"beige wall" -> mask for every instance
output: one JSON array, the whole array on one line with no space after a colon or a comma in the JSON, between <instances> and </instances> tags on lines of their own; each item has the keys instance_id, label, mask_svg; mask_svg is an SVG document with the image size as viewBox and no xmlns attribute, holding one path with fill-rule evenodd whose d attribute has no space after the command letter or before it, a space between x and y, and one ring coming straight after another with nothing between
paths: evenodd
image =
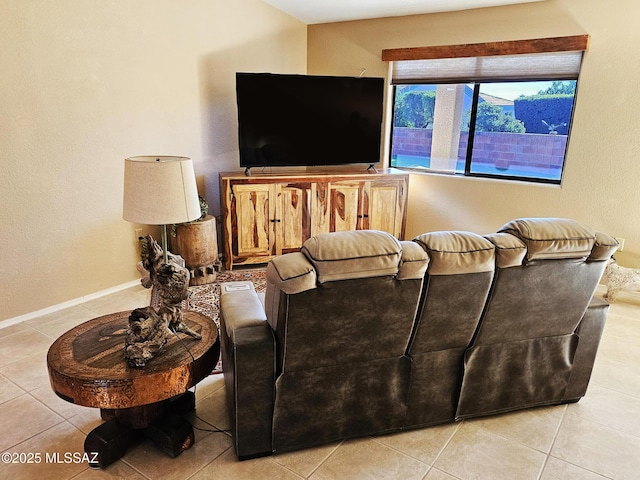
<instances>
[{"instance_id":1,"label":"beige wall","mask_svg":"<svg viewBox=\"0 0 640 480\"><path fill-rule=\"evenodd\" d=\"M407 238L423 232L444 229L460 229L484 233L493 232L510 219L523 216L552 216L571 217L589 224L594 228L626 239L625 250L615 256L625 266L640 267L640 110L638 106L638 79L640 75L640 29L637 24L640 13L640 3L636 0L616 0L608 3L597 0L548 0L544 2L430 15L381 19L310 26L308 32L308 73L357 75L364 67L370 76L387 76L387 65L379 60L383 48L456 44L571 35L587 33L591 38L589 49L584 58L563 184L557 187L423 174L413 174L410 179Z\"/></svg>"},{"instance_id":2,"label":"beige wall","mask_svg":"<svg viewBox=\"0 0 640 480\"><path fill-rule=\"evenodd\" d=\"M123 158L141 154L183 155L193 157L201 193L207 197L214 215L219 213L217 172L238 168L234 88L234 71L257 71L357 75L366 67L368 76L386 76L388 66L379 59L383 48L492 41L589 33L592 41L584 61L563 187L539 186L431 175L411 175L407 236L438 229L464 229L482 233L494 231L505 222L519 216L569 216L586 222L596 228L626 239L625 251L616 256L623 265L640 267L640 188L640 142L636 79L640 76L640 31L635 24L640 15L640 1L548 0L539 3L430 15L306 26L258 0L136 0L57 0L53 2L30 0L2 0L0 7L0 182L0 319L10 319L136 280L137 245L133 241L133 226L121 219Z\"/></svg>"},{"instance_id":3,"label":"beige wall","mask_svg":"<svg viewBox=\"0 0 640 480\"><path fill-rule=\"evenodd\" d=\"M126 156L149 154L185 155L193 158L201 195L206 195L214 214L219 213L218 172L238 168L234 75L236 71L306 72L306 26L259 0L105 0L1 0L0 5L0 183L0 319L13 318L139 279L135 266L140 257L134 239L133 225L121 219L123 163Z\"/></svg>"}]
</instances>

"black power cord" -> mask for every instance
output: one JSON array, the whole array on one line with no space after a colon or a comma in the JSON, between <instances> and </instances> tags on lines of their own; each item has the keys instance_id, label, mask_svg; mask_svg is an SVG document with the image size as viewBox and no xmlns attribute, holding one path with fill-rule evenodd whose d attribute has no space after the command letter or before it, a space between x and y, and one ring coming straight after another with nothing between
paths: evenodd
<instances>
[{"instance_id":1,"label":"black power cord","mask_svg":"<svg viewBox=\"0 0 640 480\"><path fill-rule=\"evenodd\" d=\"M194 429L205 432L219 433L223 433L231 436L231 429L216 429L218 428L207 429L199 427L192 425ZM195 362L195 358L189 348L183 340L179 335L177 331L170 328L172 332L180 342L190 356L193 362ZM204 420L197 415L195 415L195 418L203 423L208 424L208 422ZM196 393L197 385L193 385L193 392L195 398Z\"/></svg>"}]
</instances>

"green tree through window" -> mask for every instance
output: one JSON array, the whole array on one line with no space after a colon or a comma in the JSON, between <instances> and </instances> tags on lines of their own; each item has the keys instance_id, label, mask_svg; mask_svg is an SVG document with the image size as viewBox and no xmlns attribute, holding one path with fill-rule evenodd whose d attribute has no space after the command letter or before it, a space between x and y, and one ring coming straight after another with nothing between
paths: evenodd
<instances>
[{"instance_id":1,"label":"green tree through window","mask_svg":"<svg viewBox=\"0 0 640 480\"><path fill-rule=\"evenodd\" d=\"M433 121L433 115L436 95L434 91L401 91L397 96L394 108L394 126L398 127L421 128L427 128Z\"/></svg>"},{"instance_id":2,"label":"green tree through window","mask_svg":"<svg viewBox=\"0 0 640 480\"><path fill-rule=\"evenodd\" d=\"M483 102L478 105L476 121L476 131L491 132L505 132L524 133L525 129L524 124L509 114L505 114L499 106L487 102Z\"/></svg>"}]
</instances>

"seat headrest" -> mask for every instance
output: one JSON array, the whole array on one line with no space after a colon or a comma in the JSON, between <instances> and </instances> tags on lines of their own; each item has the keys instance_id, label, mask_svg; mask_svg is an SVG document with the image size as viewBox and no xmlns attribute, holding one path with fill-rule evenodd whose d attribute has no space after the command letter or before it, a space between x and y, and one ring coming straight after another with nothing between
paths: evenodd
<instances>
[{"instance_id":1,"label":"seat headrest","mask_svg":"<svg viewBox=\"0 0 640 480\"><path fill-rule=\"evenodd\" d=\"M493 271L495 266L495 250L493 244L481 236L471 232L455 231L442 231L423 234L413 239L425 249L430 259L427 271L430 275L448 275L485 272Z\"/></svg>"},{"instance_id":2,"label":"seat headrest","mask_svg":"<svg viewBox=\"0 0 640 480\"><path fill-rule=\"evenodd\" d=\"M396 238L386 232L370 230L324 233L305 240L301 250L316 270L319 283L338 280L389 275L397 275L402 251L400 243Z\"/></svg>"},{"instance_id":3,"label":"seat headrest","mask_svg":"<svg viewBox=\"0 0 640 480\"><path fill-rule=\"evenodd\" d=\"M555 259L586 258L590 255L595 243L596 233L588 227L572 219L556 218L520 218L506 224L497 232L512 234L524 242L527 248L526 261L538 260Z\"/></svg>"}]
</instances>

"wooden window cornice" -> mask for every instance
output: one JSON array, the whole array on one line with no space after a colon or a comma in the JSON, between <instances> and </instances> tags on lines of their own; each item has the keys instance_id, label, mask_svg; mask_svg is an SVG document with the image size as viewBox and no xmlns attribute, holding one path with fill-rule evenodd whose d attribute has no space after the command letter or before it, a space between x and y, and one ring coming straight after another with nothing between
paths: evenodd
<instances>
[{"instance_id":1,"label":"wooden window cornice","mask_svg":"<svg viewBox=\"0 0 640 480\"><path fill-rule=\"evenodd\" d=\"M526 54L572 51L584 51L588 49L589 35L581 35L536 39L465 44L437 46L386 49L382 50L382 61L419 60L491 56Z\"/></svg>"}]
</instances>

